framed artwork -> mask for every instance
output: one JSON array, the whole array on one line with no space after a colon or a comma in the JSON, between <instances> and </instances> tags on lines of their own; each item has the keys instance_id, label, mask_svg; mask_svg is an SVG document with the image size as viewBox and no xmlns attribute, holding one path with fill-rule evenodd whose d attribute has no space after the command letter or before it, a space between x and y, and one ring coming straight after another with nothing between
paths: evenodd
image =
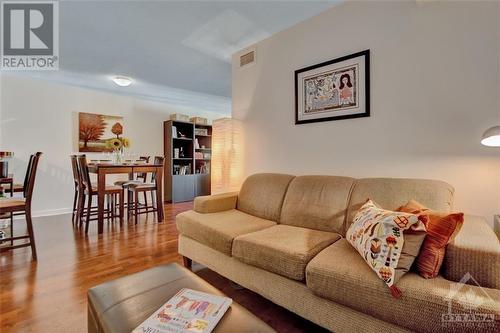
<instances>
[{"instance_id":1,"label":"framed artwork","mask_svg":"<svg viewBox=\"0 0 500 333\"><path fill-rule=\"evenodd\" d=\"M107 141L111 139L120 137L124 131L123 117L119 116L102 115L98 114L86 113L79 112L79 139L78 143L79 147L79 152L112 152L113 148L107 146Z\"/></svg>"},{"instance_id":2,"label":"framed artwork","mask_svg":"<svg viewBox=\"0 0 500 333\"><path fill-rule=\"evenodd\" d=\"M295 124L299 124L362 117L370 116L369 93L369 49L361 52L353 54L304 68L295 71Z\"/></svg>"}]
</instances>

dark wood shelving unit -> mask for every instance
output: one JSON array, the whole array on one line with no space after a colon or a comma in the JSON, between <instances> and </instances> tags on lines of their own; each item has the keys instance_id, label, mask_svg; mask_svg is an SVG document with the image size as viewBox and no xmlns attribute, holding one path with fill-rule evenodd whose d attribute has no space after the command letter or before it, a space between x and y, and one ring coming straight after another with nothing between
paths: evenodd
<instances>
[{"instance_id":1,"label":"dark wood shelving unit","mask_svg":"<svg viewBox=\"0 0 500 333\"><path fill-rule=\"evenodd\" d=\"M176 202L191 201L197 196L206 195L210 194L211 163L212 133L212 126L195 124L188 122L170 120L164 122L164 146L165 166L164 189L164 200L168 202ZM206 129L207 135L196 134L196 129ZM196 153L202 153L204 158L196 158ZM179 149L179 155L177 158L173 150ZM184 170L185 174L179 174L181 170ZM180 153L182 147L183 157ZM195 148L198 143L200 148Z\"/></svg>"}]
</instances>

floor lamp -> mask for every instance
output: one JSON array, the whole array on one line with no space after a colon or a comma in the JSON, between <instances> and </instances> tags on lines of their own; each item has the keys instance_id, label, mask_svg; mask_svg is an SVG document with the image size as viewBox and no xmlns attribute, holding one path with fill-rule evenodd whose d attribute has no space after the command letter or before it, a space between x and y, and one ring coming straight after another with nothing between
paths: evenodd
<instances>
[{"instance_id":1,"label":"floor lamp","mask_svg":"<svg viewBox=\"0 0 500 333\"><path fill-rule=\"evenodd\" d=\"M213 121L212 128L212 155L211 190L212 194L239 191L243 180L243 134L242 123L237 120L229 118L222 118Z\"/></svg>"}]
</instances>

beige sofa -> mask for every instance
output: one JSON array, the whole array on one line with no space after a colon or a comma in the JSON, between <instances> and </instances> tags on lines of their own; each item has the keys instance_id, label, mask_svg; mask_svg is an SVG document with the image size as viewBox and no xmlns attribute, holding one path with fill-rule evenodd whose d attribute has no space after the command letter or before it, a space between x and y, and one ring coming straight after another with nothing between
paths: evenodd
<instances>
[{"instance_id":1,"label":"beige sofa","mask_svg":"<svg viewBox=\"0 0 500 333\"><path fill-rule=\"evenodd\" d=\"M402 277L397 286L404 292L400 299L393 298L385 285L368 266L363 259L343 237L358 209L369 197L386 209L396 209L412 198L435 210L451 211L454 191L449 184L440 181L384 178L358 179L333 176L295 176L280 174L256 174L247 179L239 192L195 198L194 209L180 214L176 218L179 235L179 253L206 266L224 276L313 322L335 332L426 331L471 331L498 332L500 313L500 244L493 231L481 217L467 216L462 229L452 244L448 246L441 275L434 279L424 279L412 271ZM463 313L486 315L460 323L448 321ZM464 277L465 285L458 283Z\"/></svg>"}]
</instances>

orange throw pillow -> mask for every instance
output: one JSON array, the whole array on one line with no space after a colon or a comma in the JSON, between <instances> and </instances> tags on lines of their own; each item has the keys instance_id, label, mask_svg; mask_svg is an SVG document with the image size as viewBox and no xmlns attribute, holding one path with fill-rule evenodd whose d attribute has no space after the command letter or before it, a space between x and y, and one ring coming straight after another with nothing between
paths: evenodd
<instances>
[{"instance_id":1,"label":"orange throw pillow","mask_svg":"<svg viewBox=\"0 0 500 333\"><path fill-rule=\"evenodd\" d=\"M426 214L429 218L427 225L427 234L420 249L420 252L415 261L415 265L420 275L425 278L435 278L438 274L443 262L444 257L447 244L452 241L460 229L463 223L463 213L444 213L431 210L414 200L410 200L407 204L399 208L398 211L416 214Z\"/></svg>"}]
</instances>

